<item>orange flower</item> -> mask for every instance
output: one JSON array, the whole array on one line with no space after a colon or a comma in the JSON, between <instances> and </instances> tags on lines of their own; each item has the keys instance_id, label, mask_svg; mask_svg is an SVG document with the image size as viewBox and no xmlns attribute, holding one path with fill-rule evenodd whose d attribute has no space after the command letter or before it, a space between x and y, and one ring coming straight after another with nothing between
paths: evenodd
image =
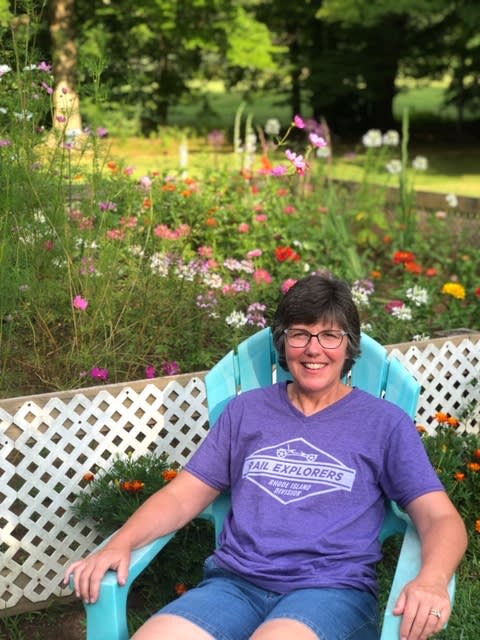
<instances>
[{"instance_id":1,"label":"orange flower","mask_svg":"<svg viewBox=\"0 0 480 640\"><path fill-rule=\"evenodd\" d=\"M150 209L152 206L152 200L149 198L144 198L143 203L143 207L146 209Z\"/></svg>"},{"instance_id":2,"label":"orange flower","mask_svg":"<svg viewBox=\"0 0 480 640\"><path fill-rule=\"evenodd\" d=\"M91 482L95 479L95 475L91 472L89 471L84 474L83 479L86 482Z\"/></svg>"},{"instance_id":3,"label":"orange flower","mask_svg":"<svg viewBox=\"0 0 480 640\"><path fill-rule=\"evenodd\" d=\"M177 595L181 595L185 593L188 589L187 585L184 583L176 583L175 586L175 592Z\"/></svg>"},{"instance_id":4,"label":"orange flower","mask_svg":"<svg viewBox=\"0 0 480 640\"><path fill-rule=\"evenodd\" d=\"M114 173L118 172L119 166L118 168L118 164L114 161L110 161L107 163L107 167Z\"/></svg>"},{"instance_id":5,"label":"orange flower","mask_svg":"<svg viewBox=\"0 0 480 640\"><path fill-rule=\"evenodd\" d=\"M476 449L473 454L473 457L478 458L476 459L480 459L480 449Z\"/></svg>"},{"instance_id":6,"label":"orange flower","mask_svg":"<svg viewBox=\"0 0 480 640\"><path fill-rule=\"evenodd\" d=\"M171 192L176 191L176 185L172 183L167 183L162 186L162 191L164 192L173 191Z\"/></svg>"},{"instance_id":7,"label":"orange flower","mask_svg":"<svg viewBox=\"0 0 480 640\"><path fill-rule=\"evenodd\" d=\"M193 190L187 189L182 191L182 196L186 198L186 197L190 197L194 192Z\"/></svg>"},{"instance_id":8,"label":"orange flower","mask_svg":"<svg viewBox=\"0 0 480 640\"><path fill-rule=\"evenodd\" d=\"M136 493L142 490L145 486L143 482L138 480L133 480L135 481L125 481L120 484L121 488L125 491L129 493Z\"/></svg>"},{"instance_id":9,"label":"orange flower","mask_svg":"<svg viewBox=\"0 0 480 640\"><path fill-rule=\"evenodd\" d=\"M372 278L376 279L380 279L382 276L382 274L380 270L374 270L370 272L372 273L371 274Z\"/></svg>"},{"instance_id":10,"label":"orange flower","mask_svg":"<svg viewBox=\"0 0 480 640\"><path fill-rule=\"evenodd\" d=\"M470 471L475 472L479 472L480 470L480 463L476 462L469 462L467 466Z\"/></svg>"},{"instance_id":11,"label":"orange flower","mask_svg":"<svg viewBox=\"0 0 480 640\"><path fill-rule=\"evenodd\" d=\"M456 472L454 475L455 480L459 482L460 482L464 481L465 477L465 473L461 472Z\"/></svg>"},{"instance_id":12,"label":"orange flower","mask_svg":"<svg viewBox=\"0 0 480 640\"><path fill-rule=\"evenodd\" d=\"M437 275L438 274L437 269L433 268L435 267L431 267L427 269L426 268L425 275L428 277L433 277Z\"/></svg>"},{"instance_id":13,"label":"orange flower","mask_svg":"<svg viewBox=\"0 0 480 640\"><path fill-rule=\"evenodd\" d=\"M443 412L437 412L434 417L440 423L444 423L448 422L449 417L448 414L447 414Z\"/></svg>"},{"instance_id":14,"label":"orange flower","mask_svg":"<svg viewBox=\"0 0 480 640\"><path fill-rule=\"evenodd\" d=\"M427 430L425 426L423 425L416 425L416 428L417 432L422 433L426 433Z\"/></svg>"},{"instance_id":15,"label":"orange flower","mask_svg":"<svg viewBox=\"0 0 480 640\"><path fill-rule=\"evenodd\" d=\"M451 427L456 428L460 425L460 422L458 418L451 416L449 416L447 420L447 422Z\"/></svg>"},{"instance_id":16,"label":"orange flower","mask_svg":"<svg viewBox=\"0 0 480 640\"><path fill-rule=\"evenodd\" d=\"M165 481L167 481L167 482L172 480L177 476L178 472L174 469L169 469L162 472L162 475Z\"/></svg>"},{"instance_id":17,"label":"orange flower","mask_svg":"<svg viewBox=\"0 0 480 640\"><path fill-rule=\"evenodd\" d=\"M480 519L477 519L475 522L475 528L476 532L480 533Z\"/></svg>"},{"instance_id":18,"label":"orange flower","mask_svg":"<svg viewBox=\"0 0 480 640\"><path fill-rule=\"evenodd\" d=\"M417 263L413 261L410 261L405 263L405 270L413 274L421 274L423 271L423 267Z\"/></svg>"},{"instance_id":19,"label":"orange flower","mask_svg":"<svg viewBox=\"0 0 480 640\"><path fill-rule=\"evenodd\" d=\"M273 166L270 160L267 155L262 155L261 159L262 169L266 171L272 171L270 170L274 167Z\"/></svg>"},{"instance_id":20,"label":"orange flower","mask_svg":"<svg viewBox=\"0 0 480 640\"><path fill-rule=\"evenodd\" d=\"M214 217L210 217L206 219L206 222L207 226L211 226L212 227L217 226L218 222L217 221Z\"/></svg>"}]
</instances>

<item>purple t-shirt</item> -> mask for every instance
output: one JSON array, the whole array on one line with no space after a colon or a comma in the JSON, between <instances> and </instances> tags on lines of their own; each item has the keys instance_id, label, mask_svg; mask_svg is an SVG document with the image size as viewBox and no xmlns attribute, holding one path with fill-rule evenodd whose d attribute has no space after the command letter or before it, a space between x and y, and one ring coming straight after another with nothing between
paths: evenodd
<instances>
[{"instance_id":1,"label":"purple t-shirt","mask_svg":"<svg viewBox=\"0 0 480 640\"><path fill-rule=\"evenodd\" d=\"M197 451L186 465L187 470L210 486L221 491L231 489L232 508L225 521L223 533L215 556L219 564L263 588L281 593L295 589L316 586L356 588L376 592L376 563L382 558L379 534L383 522L385 498L395 500L402 507L425 493L444 489L428 459L424 446L412 420L397 406L355 388L344 398L311 416L304 416L287 398L287 383L281 383L243 393L230 402Z\"/></svg>"}]
</instances>

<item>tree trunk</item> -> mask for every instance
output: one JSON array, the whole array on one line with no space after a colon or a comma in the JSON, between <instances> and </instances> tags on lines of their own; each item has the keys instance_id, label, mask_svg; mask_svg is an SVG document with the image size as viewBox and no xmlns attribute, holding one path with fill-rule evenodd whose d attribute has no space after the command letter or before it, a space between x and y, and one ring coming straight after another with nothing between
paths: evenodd
<instances>
[{"instance_id":1,"label":"tree trunk","mask_svg":"<svg viewBox=\"0 0 480 640\"><path fill-rule=\"evenodd\" d=\"M77 66L77 50L75 41L74 16L75 0L52 0L49 27L52 40L53 58L53 71L55 87L53 96L54 112L53 123L54 129L61 130L68 134L74 132L80 134L82 126L79 104L79 97L76 91L75 85Z\"/></svg>"}]
</instances>

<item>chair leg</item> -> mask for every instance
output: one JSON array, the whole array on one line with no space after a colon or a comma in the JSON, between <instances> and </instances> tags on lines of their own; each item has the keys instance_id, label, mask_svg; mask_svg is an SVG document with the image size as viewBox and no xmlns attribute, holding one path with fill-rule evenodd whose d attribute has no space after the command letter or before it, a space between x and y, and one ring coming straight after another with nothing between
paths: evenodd
<instances>
[{"instance_id":1,"label":"chair leg","mask_svg":"<svg viewBox=\"0 0 480 640\"><path fill-rule=\"evenodd\" d=\"M89 605L85 605L87 628L86 640L128 640L129 636L127 620L127 600L129 591L128 587L121 587L117 584L115 579L115 583L106 584L102 584L100 599L95 604Z\"/></svg>"}]
</instances>

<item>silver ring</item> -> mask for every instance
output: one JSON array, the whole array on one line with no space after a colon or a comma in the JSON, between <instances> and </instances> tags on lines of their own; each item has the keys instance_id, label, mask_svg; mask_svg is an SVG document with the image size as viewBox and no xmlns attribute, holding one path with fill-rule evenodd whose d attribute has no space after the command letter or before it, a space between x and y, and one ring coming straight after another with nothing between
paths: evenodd
<instances>
[{"instance_id":1,"label":"silver ring","mask_svg":"<svg viewBox=\"0 0 480 640\"><path fill-rule=\"evenodd\" d=\"M429 614L434 616L438 618L439 620L441 617L441 611L437 609L433 608L432 608L429 613Z\"/></svg>"}]
</instances>

